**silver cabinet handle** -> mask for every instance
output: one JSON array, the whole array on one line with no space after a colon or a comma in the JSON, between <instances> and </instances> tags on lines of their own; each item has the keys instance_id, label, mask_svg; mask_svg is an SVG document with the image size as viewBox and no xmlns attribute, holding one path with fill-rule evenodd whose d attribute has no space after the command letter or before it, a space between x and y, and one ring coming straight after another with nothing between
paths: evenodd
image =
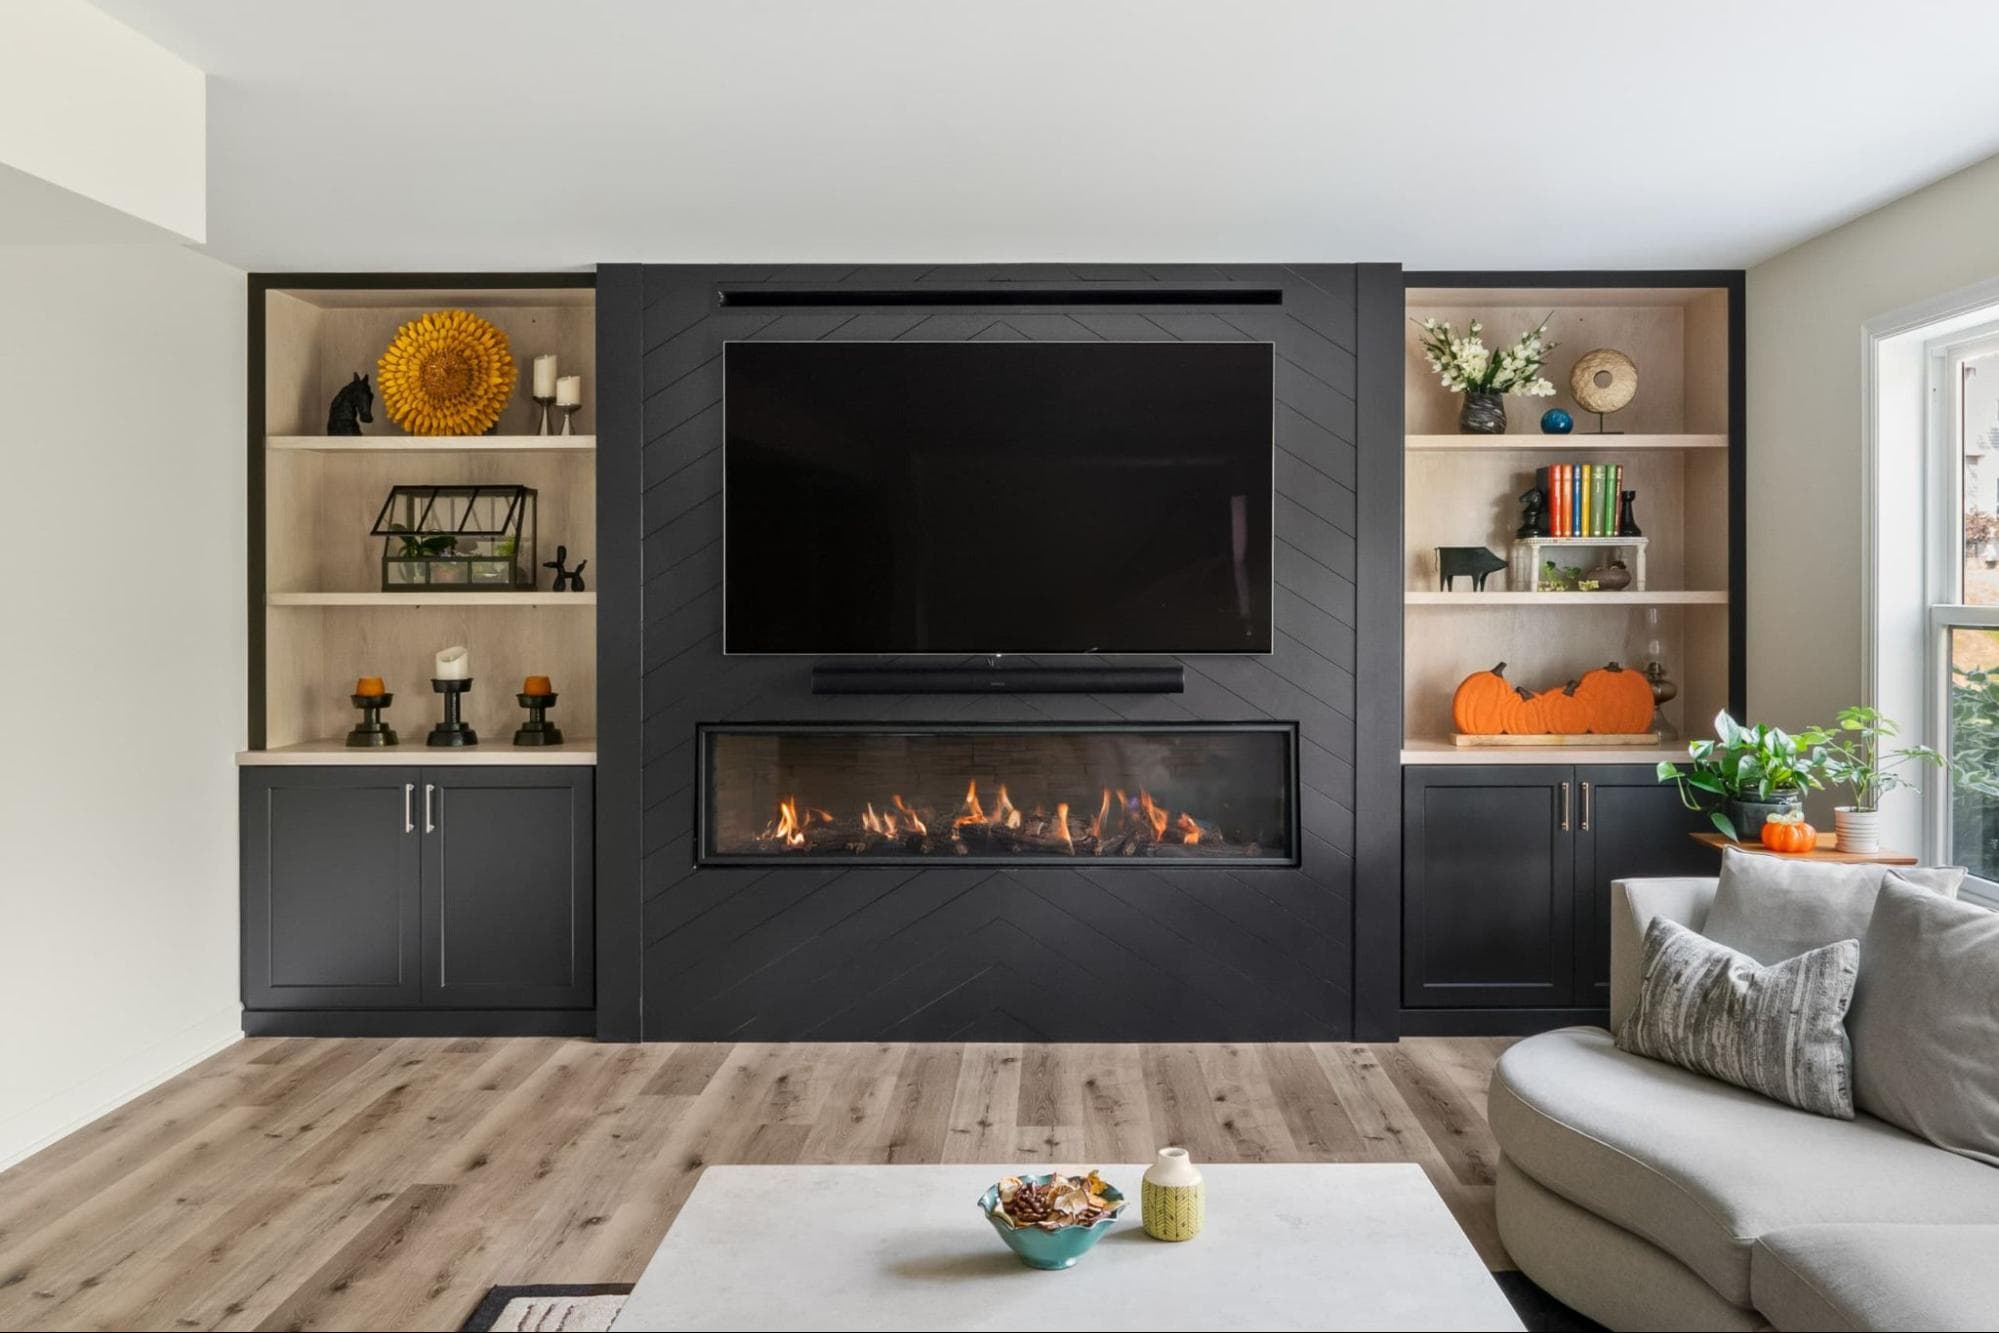
<instances>
[{"instance_id":1,"label":"silver cabinet handle","mask_svg":"<svg viewBox=\"0 0 1999 1333\"><path fill-rule=\"evenodd\" d=\"M412 817L412 797L415 785L405 783L405 825L404 829L405 835L414 832L415 828Z\"/></svg>"},{"instance_id":2,"label":"silver cabinet handle","mask_svg":"<svg viewBox=\"0 0 1999 1333\"><path fill-rule=\"evenodd\" d=\"M1567 781L1560 782L1561 808L1559 830L1565 832L1571 829L1571 783Z\"/></svg>"},{"instance_id":3,"label":"silver cabinet handle","mask_svg":"<svg viewBox=\"0 0 1999 1333\"><path fill-rule=\"evenodd\" d=\"M1592 784L1584 781L1581 785L1581 814L1580 831L1590 831L1592 815Z\"/></svg>"},{"instance_id":4,"label":"silver cabinet handle","mask_svg":"<svg viewBox=\"0 0 1999 1333\"><path fill-rule=\"evenodd\" d=\"M432 813L432 802L435 789L434 784L425 784L424 817L424 832L429 833L436 831Z\"/></svg>"}]
</instances>

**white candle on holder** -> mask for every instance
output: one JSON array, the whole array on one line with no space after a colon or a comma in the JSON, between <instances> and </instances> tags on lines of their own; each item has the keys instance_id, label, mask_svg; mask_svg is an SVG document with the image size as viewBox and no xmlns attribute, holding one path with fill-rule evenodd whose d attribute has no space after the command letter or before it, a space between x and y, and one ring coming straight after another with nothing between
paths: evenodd
<instances>
[{"instance_id":1,"label":"white candle on holder","mask_svg":"<svg viewBox=\"0 0 1999 1333\"><path fill-rule=\"evenodd\" d=\"M554 398L557 393L557 358L553 353L534 357L532 378L533 388L532 397L538 400Z\"/></svg>"},{"instance_id":2,"label":"white candle on holder","mask_svg":"<svg viewBox=\"0 0 1999 1333\"><path fill-rule=\"evenodd\" d=\"M561 376L556 382L555 398L557 407L569 407L580 406L581 400L580 375Z\"/></svg>"},{"instance_id":3,"label":"white candle on holder","mask_svg":"<svg viewBox=\"0 0 1999 1333\"><path fill-rule=\"evenodd\" d=\"M436 653L433 679L444 680L470 680L469 652L464 646L453 646Z\"/></svg>"}]
</instances>

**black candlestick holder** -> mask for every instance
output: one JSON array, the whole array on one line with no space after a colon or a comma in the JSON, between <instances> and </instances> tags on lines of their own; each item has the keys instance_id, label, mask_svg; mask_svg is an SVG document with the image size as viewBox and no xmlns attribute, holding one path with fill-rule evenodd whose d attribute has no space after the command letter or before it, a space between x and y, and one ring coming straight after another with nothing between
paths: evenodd
<instances>
[{"instance_id":1,"label":"black candlestick holder","mask_svg":"<svg viewBox=\"0 0 1999 1333\"><path fill-rule=\"evenodd\" d=\"M362 711L363 718L345 738L346 747L361 748L394 746L400 742L395 731L382 721L381 712L393 702L393 692L377 695L350 694L351 703Z\"/></svg>"},{"instance_id":2,"label":"black candlestick holder","mask_svg":"<svg viewBox=\"0 0 1999 1333\"><path fill-rule=\"evenodd\" d=\"M432 679L433 690L444 697L444 719L435 725L427 737L426 744L433 747L465 747L478 745L477 733L460 716L461 697L472 689L471 679L444 680Z\"/></svg>"},{"instance_id":3,"label":"black candlestick holder","mask_svg":"<svg viewBox=\"0 0 1999 1333\"><path fill-rule=\"evenodd\" d=\"M529 711L529 720L518 728L513 738L514 746L549 746L562 744L563 738L561 730L545 718L546 710L554 706L558 696L553 693L539 695L521 693L516 695L518 704Z\"/></svg>"}]
</instances>

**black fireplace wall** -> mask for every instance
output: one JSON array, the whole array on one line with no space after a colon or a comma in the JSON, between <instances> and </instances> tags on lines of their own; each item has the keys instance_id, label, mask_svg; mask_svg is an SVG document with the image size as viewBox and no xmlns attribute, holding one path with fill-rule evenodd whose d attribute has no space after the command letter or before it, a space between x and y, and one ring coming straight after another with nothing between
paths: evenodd
<instances>
[{"instance_id":1,"label":"black fireplace wall","mask_svg":"<svg viewBox=\"0 0 1999 1333\"><path fill-rule=\"evenodd\" d=\"M599 270L600 1029L606 1037L693 1040L1323 1040L1388 1035L1396 923L1357 888L1399 874L1394 798L1399 712L1401 280L1394 266L611 267ZM1268 656L1187 656L1181 695L813 695L810 659L722 656L722 345L729 339L967 340L1261 340L1277 346L1275 650ZM1286 721L1298 725L1300 864L1296 867L697 866L698 723L1117 723ZM1045 664L1156 663L1173 659L1039 658Z\"/></svg>"}]
</instances>

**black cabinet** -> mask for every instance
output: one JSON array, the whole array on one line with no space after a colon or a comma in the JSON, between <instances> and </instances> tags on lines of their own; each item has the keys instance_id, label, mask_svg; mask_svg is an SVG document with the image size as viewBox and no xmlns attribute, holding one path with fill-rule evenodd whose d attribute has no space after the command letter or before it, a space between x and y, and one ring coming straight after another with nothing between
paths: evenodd
<instances>
[{"instance_id":1,"label":"black cabinet","mask_svg":"<svg viewBox=\"0 0 1999 1333\"><path fill-rule=\"evenodd\" d=\"M1673 787L1658 784L1649 765L1571 765L1414 766L1404 771L1403 1004L1410 1008L1533 1010L1601 1009L1608 1004L1609 886L1614 879L1645 875L1715 873L1715 855L1686 836L1705 825L1702 817L1683 808Z\"/></svg>"},{"instance_id":2,"label":"black cabinet","mask_svg":"<svg viewBox=\"0 0 1999 1333\"><path fill-rule=\"evenodd\" d=\"M588 1011L594 1004L593 771L585 766L250 767L242 770L242 988L247 1030L363 1030L254 1024L251 1012L421 1014L517 1011ZM453 1030L449 1019L369 1029L420 1032Z\"/></svg>"}]
</instances>

